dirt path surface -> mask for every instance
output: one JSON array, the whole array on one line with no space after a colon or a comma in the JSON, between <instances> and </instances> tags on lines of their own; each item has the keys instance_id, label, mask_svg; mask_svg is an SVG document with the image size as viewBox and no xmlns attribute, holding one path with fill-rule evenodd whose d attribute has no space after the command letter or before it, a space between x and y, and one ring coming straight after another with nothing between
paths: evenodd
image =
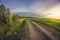
<instances>
[{"instance_id":1,"label":"dirt path surface","mask_svg":"<svg viewBox=\"0 0 60 40\"><path fill-rule=\"evenodd\" d=\"M40 37L38 32L29 21L27 21L29 30L29 36L30 40L42 40L41 37Z\"/></svg>"},{"instance_id":2,"label":"dirt path surface","mask_svg":"<svg viewBox=\"0 0 60 40\"><path fill-rule=\"evenodd\" d=\"M41 30L37 29L35 25L28 20L27 21L29 32L29 40L49 40L50 39L51 40L49 37L44 34Z\"/></svg>"},{"instance_id":3,"label":"dirt path surface","mask_svg":"<svg viewBox=\"0 0 60 40\"><path fill-rule=\"evenodd\" d=\"M60 40L56 37L58 36L53 35L52 32L49 31L45 28L44 28L36 23L32 21L31 22L37 26L41 31L42 29L42 33L43 32L47 35L53 40Z\"/></svg>"},{"instance_id":4,"label":"dirt path surface","mask_svg":"<svg viewBox=\"0 0 60 40\"><path fill-rule=\"evenodd\" d=\"M60 39L58 39L58 37L54 35L52 34L54 33L48 30L47 31L47 27L46 29L44 25L44 27L35 22L30 20L26 20L28 29L27 31L30 31L28 32L28 36L27 40L56 40L60 40ZM18 32L15 40L22 40L21 37L22 39L22 34L24 27L22 25L22 30L18 30L20 31ZM26 40L25 38L24 40Z\"/></svg>"}]
</instances>

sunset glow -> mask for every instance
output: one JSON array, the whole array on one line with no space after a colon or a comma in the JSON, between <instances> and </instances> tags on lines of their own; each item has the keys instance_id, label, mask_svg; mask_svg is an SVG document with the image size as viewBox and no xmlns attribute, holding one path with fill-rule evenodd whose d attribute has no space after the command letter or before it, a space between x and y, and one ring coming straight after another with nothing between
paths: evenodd
<instances>
[{"instance_id":1,"label":"sunset glow","mask_svg":"<svg viewBox=\"0 0 60 40\"><path fill-rule=\"evenodd\" d=\"M60 18L60 1L58 0L1 0L1 1L0 5L1 4L7 5L5 6L10 9L11 13L16 13L25 12L32 12L34 16L35 15L39 15L36 17L43 17L56 18ZM29 14L31 13L27 13ZM27 16L28 16L28 15L27 14Z\"/></svg>"}]
</instances>

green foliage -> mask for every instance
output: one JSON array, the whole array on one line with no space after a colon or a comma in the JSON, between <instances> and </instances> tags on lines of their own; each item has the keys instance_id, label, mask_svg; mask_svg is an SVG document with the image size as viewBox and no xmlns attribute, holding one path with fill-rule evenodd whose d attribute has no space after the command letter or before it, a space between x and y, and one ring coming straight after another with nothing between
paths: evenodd
<instances>
[{"instance_id":1,"label":"green foliage","mask_svg":"<svg viewBox=\"0 0 60 40\"><path fill-rule=\"evenodd\" d=\"M19 16L15 14L12 16L11 17L9 8L5 8L5 6L4 5L0 5L0 40L13 40L13 39L20 27L20 26L24 19L23 18L19 18Z\"/></svg>"}]
</instances>

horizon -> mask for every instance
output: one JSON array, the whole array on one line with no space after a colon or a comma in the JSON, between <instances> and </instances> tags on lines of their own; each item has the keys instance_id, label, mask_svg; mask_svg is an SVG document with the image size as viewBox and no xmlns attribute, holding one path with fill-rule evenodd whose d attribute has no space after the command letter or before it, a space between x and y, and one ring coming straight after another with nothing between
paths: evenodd
<instances>
[{"instance_id":1,"label":"horizon","mask_svg":"<svg viewBox=\"0 0 60 40\"><path fill-rule=\"evenodd\" d=\"M13 13L17 13L20 12L18 13L23 12L31 12L35 14L33 15L41 15L38 17L42 17L53 18L60 18L60 0L0 0L0 4L3 4L7 7L5 8L9 8L12 14ZM27 14L27 16L28 16L28 15Z\"/></svg>"}]
</instances>

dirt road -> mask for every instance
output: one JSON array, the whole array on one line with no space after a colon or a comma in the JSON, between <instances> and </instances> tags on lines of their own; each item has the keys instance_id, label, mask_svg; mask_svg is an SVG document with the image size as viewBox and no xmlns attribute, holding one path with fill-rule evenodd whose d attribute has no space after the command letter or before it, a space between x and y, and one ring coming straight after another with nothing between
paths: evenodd
<instances>
[{"instance_id":1,"label":"dirt road","mask_svg":"<svg viewBox=\"0 0 60 40\"><path fill-rule=\"evenodd\" d=\"M49 31L45 28L32 21L27 20L29 21L27 21L29 29L29 34L30 40L59 40L57 36L53 35L53 33ZM38 27L39 29L40 30L37 29Z\"/></svg>"},{"instance_id":2,"label":"dirt road","mask_svg":"<svg viewBox=\"0 0 60 40\"><path fill-rule=\"evenodd\" d=\"M38 32L29 21L27 21L29 29L29 36L30 40L42 40L39 33Z\"/></svg>"},{"instance_id":3,"label":"dirt road","mask_svg":"<svg viewBox=\"0 0 60 40\"><path fill-rule=\"evenodd\" d=\"M60 37L59 39L56 35L52 34L54 33L48 30L47 29L44 25L44 27L40 25L35 22L30 20L26 20L27 25L28 29L27 32L28 30L28 40L60 40ZM22 30L20 31L19 31L17 35L16 40L23 40L21 38L22 34ZM24 27L21 28L24 29ZM25 38L24 40L26 40Z\"/></svg>"}]
</instances>

